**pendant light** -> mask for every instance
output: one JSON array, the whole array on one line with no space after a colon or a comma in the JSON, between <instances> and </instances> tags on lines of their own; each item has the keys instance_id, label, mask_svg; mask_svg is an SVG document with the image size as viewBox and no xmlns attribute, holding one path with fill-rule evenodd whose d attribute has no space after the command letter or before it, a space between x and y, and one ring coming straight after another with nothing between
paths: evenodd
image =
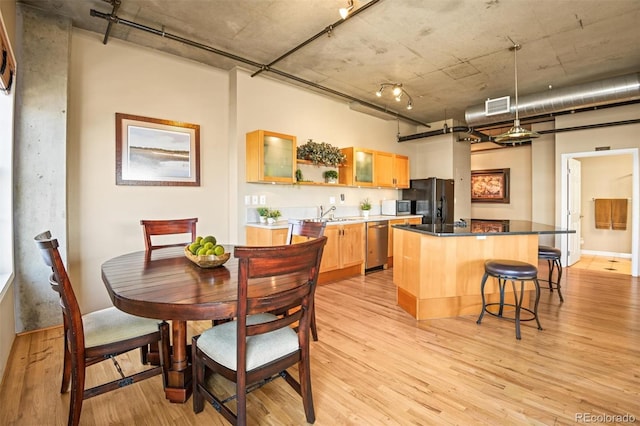
<instances>
[{"instance_id":1,"label":"pendant light","mask_svg":"<svg viewBox=\"0 0 640 426\"><path fill-rule=\"evenodd\" d=\"M509 49L514 51L515 85L515 116L514 125L508 131L493 138L493 141L499 144L506 145L514 145L540 136L537 132L531 131L521 127L518 112L518 86L517 63L517 52L521 47L521 45L516 43Z\"/></svg>"}]
</instances>

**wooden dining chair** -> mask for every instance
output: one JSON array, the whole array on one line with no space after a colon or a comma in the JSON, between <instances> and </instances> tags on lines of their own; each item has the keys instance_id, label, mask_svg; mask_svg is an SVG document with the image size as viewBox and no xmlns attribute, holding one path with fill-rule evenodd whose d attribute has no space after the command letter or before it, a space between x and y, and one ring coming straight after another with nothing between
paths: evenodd
<instances>
[{"instance_id":1,"label":"wooden dining chair","mask_svg":"<svg viewBox=\"0 0 640 426\"><path fill-rule=\"evenodd\" d=\"M152 220L141 220L140 223L143 227L143 231L145 240L145 247L148 252L159 248L179 246L185 246L196 239L196 228L197 218L188 218L186 219ZM152 237L175 235L190 234L190 240L177 242L165 242L161 244L155 244L151 241L157 239Z\"/></svg>"},{"instance_id":2,"label":"wooden dining chair","mask_svg":"<svg viewBox=\"0 0 640 426\"><path fill-rule=\"evenodd\" d=\"M58 241L52 238L48 230L34 237L45 263L53 270L49 280L50 285L59 295L63 313L64 335L64 354L61 393L66 393L71 387L71 391L68 426L76 426L79 422L83 400L135 383L162 373L162 367L156 366L131 375L125 375L117 361L116 356L139 348L144 351L152 343L158 343L160 339L159 321L130 315L112 307L82 315L68 275L58 249ZM85 390L86 367L111 358L121 378Z\"/></svg>"},{"instance_id":3,"label":"wooden dining chair","mask_svg":"<svg viewBox=\"0 0 640 426\"><path fill-rule=\"evenodd\" d=\"M290 244L302 241L306 241L312 238L317 238L323 236L326 225L326 222L320 221L317 222L298 219L288 219L288 227L287 244ZM313 340L318 342L318 336L316 323L315 306L311 315L310 323Z\"/></svg>"},{"instance_id":4,"label":"wooden dining chair","mask_svg":"<svg viewBox=\"0 0 640 426\"><path fill-rule=\"evenodd\" d=\"M205 400L212 404L231 424L244 426L247 422L246 404L247 393L278 377L283 377L302 398L306 419L310 424L315 421L310 372L309 343L310 315L312 311L319 267L327 237L321 237L298 244L264 247L236 246L234 256L239 259L237 315L235 320L209 329L192 339L193 363L193 409L197 414L203 410ZM224 399L208 388L205 379L210 376L209 372L216 373L236 383L236 396ZM293 305L297 304L298 310L286 316L277 316L269 312ZM286 369L298 365L299 381L288 373ZM237 398L235 412L225 404ZM299 327L292 326L299 321Z\"/></svg>"}]
</instances>

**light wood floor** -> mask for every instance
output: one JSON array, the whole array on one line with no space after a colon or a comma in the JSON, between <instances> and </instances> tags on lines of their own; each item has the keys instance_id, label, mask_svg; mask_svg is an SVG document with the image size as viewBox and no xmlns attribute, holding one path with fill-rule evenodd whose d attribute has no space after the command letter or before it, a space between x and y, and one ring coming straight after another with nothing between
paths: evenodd
<instances>
[{"instance_id":1,"label":"light wood floor","mask_svg":"<svg viewBox=\"0 0 640 426\"><path fill-rule=\"evenodd\" d=\"M579 261L571 266L571 268L578 269L586 269L596 271L616 273L631 275L631 259L612 256L604 256L588 255L582 254Z\"/></svg>"},{"instance_id":2,"label":"light wood floor","mask_svg":"<svg viewBox=\"0 0 640 426\"><path fill-rule=\"evenodd\" d=\"M522 341L515 340L513 323L486 316L481 326L477 325L475 316L417 322L395 305L395 291L390 270L322 286L317 290L317 313L320 341L312 344L312 376L317 425L453 425L496 424L561 425L575 424L577 415L631 415L640 420L640 293L638 279L623 275L568 268L563 279L565 303L561 304L556 293L542 292L540 314L543 331L539 331L530 323L523 323ZM59 395L61 368L61 330L57 328L19 336L16 340L0 392L0 425L64 425L68 414L68 394ZM212 407L206 406L204 412L194 416L191 404L170 404L164 398L160 376L86 401L80 423L84 425L216 425L225 423ZM281 380L277 380L249 395L250 425L299 425L305 422L300 398ZM115 375L111 364L90 367L90 378ZM139 357L135 352L131 357L120 357L124 370L134 368ZM195 332L209 324L197 323Z\"/></svg>"}]
</instances>

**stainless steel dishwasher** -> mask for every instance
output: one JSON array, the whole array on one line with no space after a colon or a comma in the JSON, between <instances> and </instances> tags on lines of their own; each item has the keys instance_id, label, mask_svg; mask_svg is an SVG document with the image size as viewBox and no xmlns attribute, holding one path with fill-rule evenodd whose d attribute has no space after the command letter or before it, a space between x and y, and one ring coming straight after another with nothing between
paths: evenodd
<instances>
[{"instance_id":1,"label":"stainless steel dishwasher","mask_svg":"<svg viewBox=\"0 0 640 426\"><path fill-rule=\"evenodd\" d=\"M382 269L387 262L388 246L388 223L387 219L382 221L374 221L366 222L367 237L366 242L366 251L365 272L375 269Z\"/></svg>"}]
</instances>

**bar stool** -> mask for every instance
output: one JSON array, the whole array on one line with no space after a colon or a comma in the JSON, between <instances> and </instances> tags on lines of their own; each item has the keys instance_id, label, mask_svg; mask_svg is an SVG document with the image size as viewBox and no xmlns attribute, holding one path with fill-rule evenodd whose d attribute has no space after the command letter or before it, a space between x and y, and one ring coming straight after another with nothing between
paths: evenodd
<instances>
[{"instance_id":1,"label":"bar stool","mask_svg":"<svg viewBox=\"0 0 640 426\"><path fill-rule=\"evenodd\" d=\"M484 266L485 272L481 281L482 310L476 324L480 324L485 312L497 317L504 319L510 319L515 320L516 339L521 340L520 327L520 322L535 320L539 330L542 330L538 317L537 311L540 295L540 289L537 277L538 271L535 266L525 262L513 260L497 259L492 259L485 262ZM490 275L498 279L500 294L500 302L492 303L486 303L484 290L487 279ZM535 286L535 301L533 310L522 307L525 281L532 281ZM512 283L514 298L514 304L506 304L504 298L505 287L508 280ZM515 318L503 317L503 310L505 306L510 306L515 308ZM521 310L526 311L532 315L530 318L521 319ZM495 305L499 306L498 313L491 312L488 308ZM520 293L517 292L515 281L520 281Z\"/></svg>"},{"instance_id":2,"label":"bar stool","mask_svg":"<svg viewBox=\"0 0 640 426\"><path fill-rule=\"evenodd\" d=\"M548 279L539 279L539 281L548 282L550 293L556 288L561 302L564 301L561 291L561 283L560 285L563 269L560 261L561 255L561 250L553 247L541 245L538 248L538 258L540 259L547 260L549 272L548 275ZM557 280L553 282L553 272L557 267Z\"/></svg>"}]
</instances>

